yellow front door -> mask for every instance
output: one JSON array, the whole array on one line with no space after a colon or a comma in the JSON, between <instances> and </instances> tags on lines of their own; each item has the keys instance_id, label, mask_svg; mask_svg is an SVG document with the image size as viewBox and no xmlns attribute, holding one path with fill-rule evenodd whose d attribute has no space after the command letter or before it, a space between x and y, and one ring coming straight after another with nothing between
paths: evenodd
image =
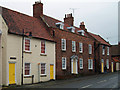
<instances>
[{"instance_id":1,"label":"yellow front door","mask_svg":"<svg viewBox=\"0 0 120 90\"><path fill-rule=\"evenodd\" d=\"M15 84L15 63L9 63L9 84Z\"/></svg>"},{"instance_id":2,"label":"yellow front door","mask_svg":"<svg viewBox=\"0 0 120 90\"><path fill-rule=\"evenodd\" d=\"M101 65L103 66L101 66L102 70L102 74L104 71L104 65L102 61Z\"/></svg>"},{"instance_id":3,"label":"yellow front door","mask_svg":"<svg viewBox=\"0 0 120 90\"><path fill-rule=\"evenodd\" d=\"M104 60L102 58L101 63L101 73L104 73Z\"/></svg>"},{"instance_id":4,"label":"yellow front door","mask_svg":"<svg viewBox=\"0 0 120 90\"><path fill-rule=\"evenodd\" d=\"M113 72L113 61L111 64L111 68L112 70L111 71Z\"/></svg>"},{"instance_id":5,"label":"yellow front door","mask_svg":"<svg viewBox=\"0 0 120 90\"><path fill-rule=\"evenodd\" d=\"M50 65L50 79L54 79L54 65Z\"/></svg>"}]
</instances>

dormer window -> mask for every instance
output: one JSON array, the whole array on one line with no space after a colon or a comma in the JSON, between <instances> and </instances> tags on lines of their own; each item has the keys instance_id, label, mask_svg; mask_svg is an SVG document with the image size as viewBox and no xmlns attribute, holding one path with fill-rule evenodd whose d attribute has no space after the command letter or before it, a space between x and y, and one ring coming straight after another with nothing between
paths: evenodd
<instances>
[{"instance_id":1,"label":"dormer window","mask_svg":"<svg viewBox=\"0 0 120 90\"><path fill-rule=\"evenodd\" d=\"M84 36L84 32L85 34L84 30L79 30L78 33L83 36Z\"/></svg>"},{"instance_id":2,"label":"dormer window","mask_svg":"<svg viewBox=\"0 0 120 90\"><path fill-rule=\"evenodd\" d=\"M63 30L64 28L64 24L62 22L58 22L57 24L56 22L56 25L58 28Z\"/></svg>"},{"instance_id":3,"label":"dormer window","mask_svg":"<svg viewBox=\"0 0 120 90\"><path fill-rule=\"evenodd\" d=\"M67 27L67 28L70 32L75 33L75 28L73 27Z\"/></svg>"}]
</instances>

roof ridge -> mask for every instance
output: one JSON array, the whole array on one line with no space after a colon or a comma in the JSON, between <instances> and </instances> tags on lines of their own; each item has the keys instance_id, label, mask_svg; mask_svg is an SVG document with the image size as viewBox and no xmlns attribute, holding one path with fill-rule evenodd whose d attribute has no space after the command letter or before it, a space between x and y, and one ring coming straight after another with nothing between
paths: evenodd
<instances>
[{"instance_id":1,"label":"roof ridge","mask_svg":"<svg viewBox=\"0 0 120 90\"><path fill-rule=\"evenodd\" d=\"M11 9L4 7L0 6L1 7L4 9L6 9L13 12L23 15L33 18L35 18L35 17L28 15L18 11Z\"/></svg>"}]
</instances>

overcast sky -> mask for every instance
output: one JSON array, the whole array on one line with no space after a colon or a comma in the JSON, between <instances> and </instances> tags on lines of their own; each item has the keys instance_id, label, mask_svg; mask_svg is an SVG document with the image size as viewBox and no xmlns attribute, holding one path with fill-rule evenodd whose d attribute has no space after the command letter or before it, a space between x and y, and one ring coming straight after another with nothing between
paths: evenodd
<instances>
[{"instance_id":1,"label":"overcast sky","mask_svg":"<svg viewBox=\"0 0 120 90\"><path fill-rule=\"evenodd\" d=\"M78 27L79 27L80 22L84 21L87 29L90 32L101 35L105 40L109 40L110 44L117 44L118 42L118 1L120 0L41 0L44 5L44 14L55 18L60 20L63 21L63 19L65 16L65 14L73 13L73 9L72 11L70 8L74 9L74 25ZM20 12L28 15L33 16L33 3L34 5L35 1L39 1L37 0L0 0L0 6L6 7Z\"/></svg>"}]
</instances>

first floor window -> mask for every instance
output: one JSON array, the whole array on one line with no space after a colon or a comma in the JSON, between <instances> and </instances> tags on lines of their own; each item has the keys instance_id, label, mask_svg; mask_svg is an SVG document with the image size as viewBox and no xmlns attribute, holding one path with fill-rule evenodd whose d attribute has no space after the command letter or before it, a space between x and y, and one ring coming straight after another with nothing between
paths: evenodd
<instances>
[{"instance_id":1,"label":"first floor window","mask_svg":"<svg viewBox=\"0 0 120 90\"><path fill-rule=\"evenodd\" d=\"M25 75L30 75L30 63L25 63Z\"/></svg>"},{"instance_id":2,"label":"first floor window","mask_svg":"<svg viewBox=\"0 0 120 90\"><path fill-rule=\"evenodd\" d=\"M66 57L62 57L62 69L66 69Z\"/></svg>"},{"instance_id":3,"label":"first floor window","mask_svg":"<svg viewBox=\"0 0 120 90\"><path fill-rule=\"evenodd\" d=\"M109 59L107 59L106 62L107 65L107 69L109 69Z\"/></svg>"},{"instance_id":4,"label":"first floor window","mask_svg":"<svg viewBox=\"0 0 120 90\"><path fill-rule=\"evenodd\" d=\"M105 47L106 46L102 45L102 55L105 55Z\"/></svg>"},{"instance_id":5,"label":"first floor window","mask_svg":"<svg viewBox=\"0 0 120 90\"><path fill-rule=\"evenodd\" d=\"M30 39L29 38L25 38L25 51L30 51Z\"/></svg>"},{"instance_id":6,"label":"first floor window","mask_svg":"<svg viewBox=\"0 0 120 90\"><path fill-rule=\"evenodd\" d=\"M72 41L72 52L76 52L76 42L74 41Z\"/></svg>"},{"instance_id":7,"label":"first floor window","mask_svg":"<svg viewBox=\"0 0 120 90\"><path fill-rule=\"evenodd\" d=\"M79 52L82 53L83 51L83 43L79 43Z\"/></svg>"},{"instance_id":8,"label":"first floor window","mask_svg":"<svg viewBox=\"0 0 120 90\"><path fill-rule=\"evenodd\" d=\"M92 54L92 46L93 45L89 44L89 54Z\"/></svg>"},{"instance_id":9,"label":"first floor window","mask_svg":"<svg viewBox=\"0 0 120 90\"><path fill-rule=\"evenodd\" d=\"M46 74L46 65L47 64L43 63L41 65L41 74Z\"/></svg>"},{"instance_id":10,"label":"first floor window","mask_svg":"<svg viewBox=\"0 0 120 90\"><path fill-rule=\"evenodd\" d=\"M88 69L93 69L93 60L92 59L88 59Z\"/></svg>"},{"instance_id":11,"label":"first floor window","mask_svg":"<svg viewBox=\"0 0 120 90\"><path fill-rule=\"evenodd\" d=\"M61 44L62 50L64 50L65 52L66 48L66 39L61 39Z\"/></svg>"},{"instance_id":12,"label":"first floor window","mask_svg":"<svg viewBox=\"0 0 120 90\"><path fill-rule=\"evenodd\" d=\"M80 69L83 69L83 59L81 57L79 62L80 64Z\"/></svg>"},{"instance_id":13,"label":"first floor window","mask_svg":"<svg viewBox=\"0 0 120 90\"><path fill-rule=\"evenodd\" d=\"M45 45L45 41L41 41L41 53L45 54L46 52L45 53L46 46Z\"/></svg>"},{"instance_id":14,"label":"first floor window","mask_svg":"<svg viewBox=\"0 0 120 90\"><path fill-rule=\"evenodd\" d=\"M107 47L107 55L109 55L109 47Z\"/></svg>"}]
</instances>

